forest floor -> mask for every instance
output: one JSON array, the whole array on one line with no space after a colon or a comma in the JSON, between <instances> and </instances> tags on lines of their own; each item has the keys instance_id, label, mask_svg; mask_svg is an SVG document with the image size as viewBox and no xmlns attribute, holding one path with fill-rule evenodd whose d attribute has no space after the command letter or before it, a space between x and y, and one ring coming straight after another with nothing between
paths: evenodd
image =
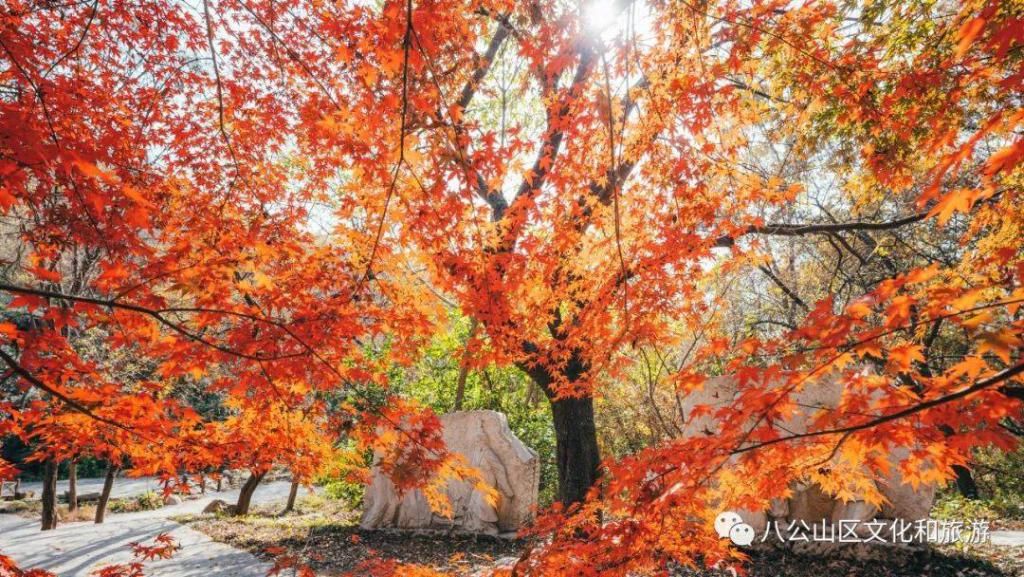
<instances>
[{"instance_id":1,"label":"forest floor","mask_svg":"<svg viewBox=\"0 0 1024 577\"><path fill-rule=\"evenodd\" d=\"M421 564L462 577L471 577L521 555L526 542L477 536L360 531L358 524L359 514L342 501L304 490L293 513L281 514L289 483L276 481L258 488L252 514L240 518L200 512L213 497L233 501L238 490L213 494L175 506L133 513L111 513L105 525L67 522L54 532L38 532L38 511L7 511L22 515L0 515L0 550L29 566L47 567L64 577L86 577L100 564L121 561L128 556L128 542L148 540L160 532L170 532L184 547L172 559L154 565L147 574L156 577L236 577L265 575L275 554L290 555L311 567L320 576L361 575L360 564L374 560ZM777 549L752 551L745 567L751 577L919 577L1024 577L1024 528L1018 523L993 523L992 544L935 546L924 550L876 549L874 555L850 555L842 550L827 557L811 557ZM730 571L680 569L673 574L679 577L733 577Z\"/></svg>"},{"instance_id":2,"label":"forest floor","mask_svg":"<svg viewBox=\"0 0 1024 577\"><path fill-rule=\"evenodd\" d=\"M295 511L280 516L280 506L256 506L250 515L240 518L209 515L178 516L177 521L205 534L214 540L245 550L260 558L271 560L268 550L293 556L314 570L318 575L359 574L360 565L375 560L415 563L460 576L468 576L493 567L501 558L520 555L524 543L520 541L489 537L451 534L414 534L359 530L359 513L351 510L342 502L317 496L308 496L299 500Z\"/></svg>"},{"instance_id":3,"label":"forest floor","mask_svg":"<svg viewBox=\"0 0 1024 577\"><path fill-rule=\"evenodd\" d=\"M968 550L955 546L935 546L923 549L901 550L889 548L871 555L854 555L840 550L825 556L810 556L776 548L751 551L749 560L745 567L748 577L991 577L1024 577L1024 547L991 545L974 545ZM736 577L730 570L680 569L673 573L673 577Z\"/></svg>"},{"instance_id":4,"label":"forest floor","mask_svg":"<svg viewBox=\"0 0 1024 577\"><path fill-rule=\"evenodd\" d=\"M315 495L300 499L295 511L286 515L279 515L280 505L254 507L254 514L241 518L207 515L179 517L175 519L217 541L247 551L260 558L270 560L269 550L293 556L309 566L319 575L359 574L360 564L375 559L423 565L463 577L477 575L503 561L519 557L526 542L478 536L360 531L357 514L341 502ZM746 568L750 577L820 577L824 576L879 577L1024 577L1024 545L1009 542L1024 542L1024 531L1000 532L1002 544L932 546L924 549L877 548L857 552L840 549L826 556L809 556L779 549L753 550ZM673 574L682 577L732 577L733 573L723 570L680 570Z\"/></svg>"}]
</instances>

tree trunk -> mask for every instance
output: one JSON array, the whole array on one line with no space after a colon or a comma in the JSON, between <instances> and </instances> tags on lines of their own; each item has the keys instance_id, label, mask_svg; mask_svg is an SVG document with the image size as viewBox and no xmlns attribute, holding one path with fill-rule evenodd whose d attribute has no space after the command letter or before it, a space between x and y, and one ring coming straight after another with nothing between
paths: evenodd
<instances>
[{"instance_id":1,"label":"tree trunk","mask_svg":"<svg viewBox=\"0 0 1024 577\"><path fill-rule=\"evenodd\" d=\"M255 474L251 472L249 477L243 485L240 491L239 497L236 505L234 514L237 516L248 514L250 507L252 497L258 485L266 473Z\"/></svg>"},{"instance_id":2,"label":"tree trunk","mask_svg":"<svg viewBox=\"0 0 1024 577\"><path fill-rule=\"evenodd\" d=\"M559 477L558 500L567 506L584 501L588 490L598 482L600 475L600 454L597 438L593 399L589 397L577 398L558 398L553 385L557 380L547 367L540 363L520 363L520 368L530 376L546 395L550 403L556 437L556 463ZM578 352L573 354L567 364L563 367L561 376L570 383L576 382L585 376L588 369L587 363ZM537 348L531 345L529 352L536 354Z\"/></svg>"},{"instance_id":3,"label":"tree trunk","mask_svg":"<svg viewBox=\"0 0 1024 577\"><path fill-rule=\"evenodd\" d=\"M550 401L556 435L556 456L559 481L558 500L565 505L583 502L588 491L598 480L600 472L600 456L597 440L593 401L591 397L554 399Z\"/></svg>"},{"instance_id":4,"label":"tree trunk","mask_svg":"<svg viewBox=\"0 0 1024 577\"><path fill-rule=\"evenodd\" d=\"M954 465L953 470L956 476L956 483L959 493L965 498L974 500L979 498L980 495L978 487L969 468L961 465ZM938 426L939 430L947 437L954 435L955 433L954 429L948 425L943 424Z\"/></svg>"},{"instance_id":5,"label":"tree trunk","mask_svg":"<svg viewBox=\"0 0 1024 577\"><path fill-rule=\"evenodd\" d=\"M120 468L111 463L108 466L102 491L98 501L95 516L95 523L100 524L104 522L105 513L112 490L113 484L116 476Z\"/></svg>"},{"instance_id":6,"label":"tree trunk","mask_svg":"<svg viewBox=\"0 0 1024 577\"><path fill-rule=\"evenodd\" d=\"M68 504L68 512L72 513L78 510L77 485L77 460L71 460L69 463L68 474L69 472Z\"/></svg>"},{"instance_id":7,"label":"tree trunk","mask_svg":"<svg viewBox=\"0 0 1024 577\"><path fill-rule=\"evenodd\" d=\"M475 336L479 325L476 319L472 318L466 345L461 362L460 370L457 379L454 407L454 411L461 411L463 406L465 393L465 387L469 369L470 356L469 345L472 340Z\"/></svg>"},{"instance_id":8,"label":"tree trunk","mask_svg":"<svg viewBox=\"0 0 1024 577\"><path fill-rule=\"evenodd\" d=\"M291 485L289 494L286 506L282 514L286 514L294 510L295 503L299 486L299 484L297 481L293 481Z\"/></svg>"},{"instance_id":9,"label":"tree trunk","mask_svg":"<svg viewBox=\"0 0 1024 577\"><path fill-rule=\"evenodd\" d=\"M974 500L979 499L980 495L978 487L974 479L970 469L960 465L954 465L953 469L956 475L956 485L961 495L966 498Z\"/></svg>"},{"instance_id":10,"label":"tree trunk","mask_svg":"<svg viewBox=\"0 0 1024 577\"><path fill-rule=\"evenodd\" d=\"M57 528L57 487L58 463L52 459L48 459L44 465L44 475L41 499L42 503L41 530L45 531Z\"/></svg>"}]
</instances>

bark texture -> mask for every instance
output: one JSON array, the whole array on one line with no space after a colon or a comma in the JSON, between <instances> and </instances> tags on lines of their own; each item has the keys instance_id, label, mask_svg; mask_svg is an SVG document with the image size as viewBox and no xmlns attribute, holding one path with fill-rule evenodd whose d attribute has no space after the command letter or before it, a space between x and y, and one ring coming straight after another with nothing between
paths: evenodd
<instances>
[{"instance_id":1,"label":"bark texture","mask_svg":"<svg viewBox=\"0 0 1024 577\"><path fill-rule=\"evenodd\" d=\"M249 513L250 506L252 497L254 493L265 473L250 473L249 477L243 485L240 491L239 497L235 509L235 515L245 515Z\"/></svg>"},{"instance_id":2,"label":"bark texture","mask_svg":"<svg viewBox=\"0 0 1024 577\"><path fill-rule=\"evenodd\" d=\"M120 469L111 463L107 469L103 488L97 506L95 516L95 523L100 524L104 522L105 513L112 490L113 484L116 476Z\"/></svg>"},{"instance_id":3,"label":"bark texture","mask_svg":"<svg viewBox=\"0 0 1024 577\"><path fill-rule=\"evenodd\" d=\"M68 500L68 509L69 513L77 511L78 507L77 486L77 460L73 460L69 462L69 477Z\"/></svg>"},{"instance_id":4,"label":"bark texture","mask_svg":"<svg viewBox=\"0 0 1024 577\"><path fill-rule=\"evenodd\" d=\"M589 397L559 397L554 385L558 380L547 367L541 365L521 366L545 393L550 403L556 436L556 461L559 479L558 500L565 505L582 502L590 488L596 484L600 477L600 453L597 439L593 399ZM574 354L561 370L560 377L569 383L573 383L583 378L587 370L587 364L579 354Z\"/></svg>"},{"instance_id":5,"label":"bark texture","mask_svg":"<svg viewBox=\"0 0 1024 577\"><path fill-rule=\"evenodd\" d=\"M293 481L291 485L290 490L285 509L284 508L283 514L289 513L294 510L299 484L297 481Z\"/></svg>"},{"instance_id":6,"label":"bark texture","mask_svg":"<svg viewBox=\"0 0 1024 577\"><path fill-rule=\"evenodd\" d=\"M57 487L58 463L52 459L48 459L44 465L44 475L41 499L42 503L41 530L45 531L55 529L58 523L57 504Z\"/></svg>"}]
</instances>

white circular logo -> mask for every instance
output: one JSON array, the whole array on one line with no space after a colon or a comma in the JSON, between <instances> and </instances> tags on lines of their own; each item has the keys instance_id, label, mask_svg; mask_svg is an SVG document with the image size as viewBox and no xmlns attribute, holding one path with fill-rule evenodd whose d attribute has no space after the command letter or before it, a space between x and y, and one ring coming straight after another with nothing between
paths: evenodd
<instances>
[{"instance_id":1,"label":"white circular logo","mask_svg":"<svg viewBox=\"0 0 1024 577\"><path fill-rule=\"evenodd\" d=\"M736 546L748 546L754 542L755 532L752 526L744 522L738 514L732 511L726 511L719 514L715 520L714 524L716 532L720 538L729 538Z\"/></svg>"},{"instance_id":2,"label":"white circular logo","mask_svg":"<svg viewBox=\"0 0 1024 577\"><path fill-rule=\"evenodd\" d=\"M746 546L751 545L755 536L754 528L750 525L742 522L732 526L729 531L729 538L736 546Z\"/></svg>"},{"instance_id":3,"label":"white circular logo","mask_svg":"<svg viewBox=\"0 0 1024 577\"><path fill-rule=\"evenodd\" d=\"M729 537L730 530L733 526L742 522L742 520L737 513L730 511L726 511L719 514L716 519L714 524L717 533L720 538L724 538Z\"/></svg>"}]
</instances>

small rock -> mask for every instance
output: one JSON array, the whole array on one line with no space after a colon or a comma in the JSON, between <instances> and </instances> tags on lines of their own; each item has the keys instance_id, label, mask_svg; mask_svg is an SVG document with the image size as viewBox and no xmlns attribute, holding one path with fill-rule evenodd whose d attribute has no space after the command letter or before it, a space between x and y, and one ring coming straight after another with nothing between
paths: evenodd
<instances>
[{"instance_id":1,"label":"small rock","mask_svg":"<svg viewBox=\"0 0 1024 577\"><path fill-rule=\"evenodd\" d=\"M181 497L175 494L171 494L164 497L163 502L164 506L170 506L179 505L183 502Z\"/></svg>"},{"instance_id":2,"label":"small rock","mask_svg":"<svg viewBox=\"0 0 1024 577\"><path fill-rule=\"evenodd\" d=\"M215 499L208 504L203 510L203 514L217 514L225 512L229 507L227 503L223 500L219 499Z\"/></svg>"},{"instance_id":3,"label":"small rock","mask_svg":"<svg viewBox=\"0 0 1024 577\"><path fill-rule=\"evenodd\" d=\"M520 558L509 556L497 558L492 567L479 570L473 573L471 577L490 577L510 574Z\"/></svg>"}]
</instances>

